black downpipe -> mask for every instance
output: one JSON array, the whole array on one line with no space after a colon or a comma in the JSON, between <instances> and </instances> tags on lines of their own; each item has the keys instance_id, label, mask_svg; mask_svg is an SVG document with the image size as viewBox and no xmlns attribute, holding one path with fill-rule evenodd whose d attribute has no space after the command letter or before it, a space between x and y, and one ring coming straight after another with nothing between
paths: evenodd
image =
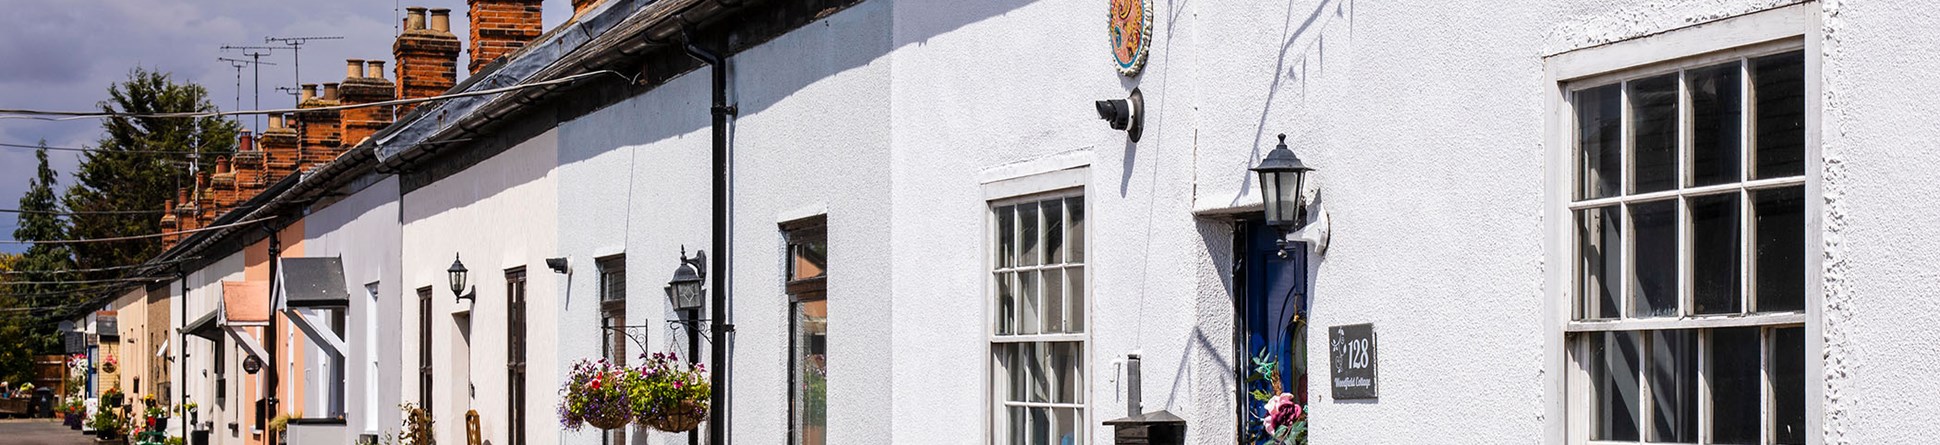
<instances>
[{"instance_id":1,"label":"black downpipe","mask_svg":"<svg viewBox=\"0 0 1940 445\"><path fill-rule=\"evenodd\" d=\"M266 397L265 407L257 412L257 420L261 426L271 413L277 412L279 373L278 351L276 340L278 338L276 296L278 269L281 248L279 230L267 224L261 227L268 233L268 270L269 274L267 298L269 298L268 306L270 311L269 322L265 330L264 348L267 355L264 365L266 376L265 393Z\"/></svg>"},{"instance_id":2,"label":"black downpipe","mask_svg":"<svg viewBox=\"0 0 1940 445\"><path fill-rule=\"evenodd\" d=\"M172 390L178 394L177 415L183 426L182 430L184 437L190 437L195 427L186 408L188 401L187 391L189 376L187 369L189 335L186 331L187 323L190 319L187 302L189 295L189 286L187 282L187 274L184 267L179 263L175 266L177 279L180 283L181 292L178 298L181 315L180 319L183 329L178 331L177 349L178 375L179 381L171 382Z\"/></svg>"},{"instance_id":3,"label":"black downpipe","mask_svg":"<svg viewBox=\"0 0 1940 445\"><path fill-rule=\"evenodd\" d=\"M687 29L683 28L683 36L687 37L684 47L687 54L709 65L712 78L712 218L711 249L714 253L711 266L711 303L712 313L709 324L711 329L710 358L712 391L708 424L709 441L710 445L722 445L730 442L725 440L728 375L726 337L733 328L724 317L728 298L728 277L731 273L727 266L730 251L728 247L729 151L727 136L728 117L737 111L727 101L727 66L721 56L698 45L692 38Z\"/></svg>"}]
</instances>

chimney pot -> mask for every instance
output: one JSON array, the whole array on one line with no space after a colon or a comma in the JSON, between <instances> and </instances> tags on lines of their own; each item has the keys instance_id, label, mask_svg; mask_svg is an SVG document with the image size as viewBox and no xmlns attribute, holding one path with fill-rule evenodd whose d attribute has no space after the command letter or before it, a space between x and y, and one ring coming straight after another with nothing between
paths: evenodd
<instances>
[{"instance_id":1,"label":"chimney pot","mask_svg":"<svg viewBox=\"0 0 1940 445\"><path fill-rule=\"evenodd\" d=\"M424 7L407 7L407 16L405 20L405 30L422 30L426 28L426 13L427 9Z\"/></svg>"},{"instance_id":2,"label":"chimney pot","mask_svg":"<svg viewBox=\"0 0 1940 445\"><path fill-rule=\"evenodd\" d=\"M300 85L300 101L307 101L313 99L315 96L315 90L317 86L314 82Z\"/></svg>"},{"instance_id":3,"label":"chimney pot","mask_svg":"<svg viewBox=\"0 0 1940 445\"><path fill-rule=\"evenodd\" d=\"M176 206L176 202L174 198L169 199L165 200L165 206L164 211L172 211Z\"/></svg>"},{"instance_id":4,"label":"chimney pot","mask_svg":"<svg viewBox=\"0 0 1940 445\"><path fill-rule=\"evenodd\" d=\"M223 157L218 157L216 164L216 174L222 174L229 173L231 170L231 165L229 159L225 156Z\"/></svg>"},{"instance_id":5,"label":"chimney pot","mask_svg":"<svg viewBox=\"0 0 1940 445\"><path fill-rule=\"evenodd\" d=\"M178 188L176 202L186 204L188 201L188 192L186 188Z\"/></svg>"},{"instance_id":6,"label":"chimney pot","mask_svg":"<svg viewBox=\"0 0 1940 445\"><path fill-rule=\"evenodd\" d=\"M244 129L239 131L238 138L238 151L254 151L254 139L250 130Z\"/></svg>"},{"instance_id":7,"label":"chimney pot","mask_svg":"<svg viewBox=\"0 0 1940 445\"><path fill-rule=\"evenodd\" d=\"M450 28L449 21L449 17L450 9L444 8L434 8L429 10L430 16L430 29L443 32L449 32Z\"/></svg>"},{"instance_id":8,"label":"chimney pot","mask_svg":"<svg viewBox=\"0 0 1940 445\"><path fill-rule=\"evenodd\" d=\"M280 114L273 114L269 116L269 128L274 129L279 129L284 127L284 117Z\"/></svg>"},{"instance_id":9,"label":"chimney pot","mask_svg":"<svg viewBox=\"0 0 1940 445\"><path fill-rule=\"evenodd\" d=\"M387 62L380 60L371 60L367 62L368 66L365 77L369 78L384 79L383 68Z\"/></svg>"},{"instance_id":10,"label":"chimney pot","mask_svg":"<svg viewBox=\"0 0 1940 445\"><path fill-rule=\"evenodd\" d=\"M346 59L346 78L358 78L363 76L365 61L361 59Z\"/></svg>"},{"instance_id":11,"label":"chimney pot","mask_svg":"<svg viewBox=\"0 0 1940 445\"><path fill-rule=\"evenodd\" d=\"M322 86L322 98L325 100L338 100L338 83L324 83Z\"/></svg>"}]
</instances>

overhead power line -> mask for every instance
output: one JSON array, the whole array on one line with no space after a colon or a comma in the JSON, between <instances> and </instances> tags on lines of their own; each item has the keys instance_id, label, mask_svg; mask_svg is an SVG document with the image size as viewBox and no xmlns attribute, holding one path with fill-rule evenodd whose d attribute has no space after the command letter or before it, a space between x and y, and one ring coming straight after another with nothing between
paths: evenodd
<instances>
[{"instance_id":1,"label":"overhead power line","mask_svg":"<svg viewBox=\"0 0 1940 445\"><path fill-rule=\"evenodd\" d=\"M8 143L0 143L0 148L26 149L37 150L42 148L52 151L87 152L106 152L140 154L162 154L185 155L195 155L199 153L192 151L143 150L111 150L99 148L43 146L30 144Z\"/></svg>"},{"instance_id":2,"label":"overhead power line","mask_svg":"<svg viewBox=\"0 0 1940 445\"><path fill-rule=\"evenodd\" d=\"M23 271L19 270L9 271L0 271L0 275L31 275L65 273L79 273L130 269L171 264L192 261L200 259L200 257L189 257L151 263L79 269L71 269L40 271Z\"/></svg>"},{"instance_id":3,"label":"overhead power line","mask_svg":"<svg viewBox=\"0 0 1940 445\"><path fill-rule=\"evenodd\" d=\"M121 278L86 280L41 281L0 281L0 284L9 285L45 285L78 284L116 283L121 282L163 281L173 279L173 277L127 277Z\"/></svg>"},{"instance_id":4,"label":"overhead power line","mask_svg":"<svg viewBox=\"0 0 1940 445\"><path fill-rule=\"evenodd\" d=\"M266 217L226 224L172 232L166 232L154 234L101 238L66 240L26 241L16 240L0 240L0 244L68 244L89 243L122 241L140 239L155 238L178 234L183 234L214 230L266 221L275 218L274 216Z\"/></svg>"},{"instance_id":5,"label":"overhead power line","mask_svg":"<svg viewBox=\"0 0 1940 445\"><path fill-rule=\"evenodd\" d=\"M203 112L143 113L54 111L25 109L0 109L0 119L24 119L58 121L120 117L139 118L194 118L242 115L281 114L292 113L334 111L374 107L384 107L458 98L489 95L524 89L568 83L600 75L610 75L630 80L634 79L612 70L600 70L551 80L483 90L419 98L404 99L358 104L308 108L294 108ZM63 116L59 117L46 117L42 116Z\"/></svg>"},{"instance_id":6,"label":"overhead power line","mask_svg":"<svg viewBox=\"0 0 1940 445\"><path fill-rule=\"evenodd\" d=\"M39 214L68 216L79 215L103 215L126 214L155 214L168 212L165 210L118 210L82 211L45 211L10 209L0 209L0 213Z\"/></svg>"}]
</instances>

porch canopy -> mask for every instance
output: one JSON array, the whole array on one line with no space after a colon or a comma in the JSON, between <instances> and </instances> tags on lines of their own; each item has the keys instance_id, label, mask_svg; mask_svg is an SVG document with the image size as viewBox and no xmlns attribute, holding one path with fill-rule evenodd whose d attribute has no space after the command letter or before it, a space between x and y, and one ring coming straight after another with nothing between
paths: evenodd
<instances>
[{"instance_id":1,"label":"porch canopy","mask_svg":"<svg viewBox=\"0 0 1940 445\"><path fill-rule=\"evenodd\" d=\"M349 303L349 295L346 288L341 258L333 257L310 257L308 258L283 258L278 269L281 278L278 282L287 308L340 308L347 307Z\"/></svg>"},{"instance_id":2,"label":"porch canopy","mask_svg":"<svg viewBox=\"0 0 1940 445\"><path fill-rule=\"evenodd\" d=\"M218 324L218 319L219 311L210 311L210 312L198 318L181 328L181 332L206 339L212 341L216 341L222 334Z\"/></svg>"}]
</instances>

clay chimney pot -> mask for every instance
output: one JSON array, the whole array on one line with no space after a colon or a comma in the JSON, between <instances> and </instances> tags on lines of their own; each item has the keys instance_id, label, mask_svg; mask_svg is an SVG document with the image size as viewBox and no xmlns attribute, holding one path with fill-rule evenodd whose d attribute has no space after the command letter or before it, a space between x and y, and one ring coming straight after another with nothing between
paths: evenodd
<instances>
[{"instance_id":1,"label":"clay chimney pot","mask_svg":"<svg viewBox=\"0 0 1940 445\"><path fill-rule=\"evenodd\" d=\"M300 85L300 101L307 101L315 98L315 90L317 86L314 82Z\"/></svg>"},{"instance_id":2,"label":"clay chimney pot","mask_svg":"<svg viewBox=\"0 0 1940 445\"><path fill-rule=\"evenodd\" d=\"M284 119L282 115L278 114L273 114L269 116L269 128L274 129L279 129L284 127Z\"/></svg>"},{"instance_id":3,"label":"clay chimney pot","mask_svg":"<svg viewBox=\"0 0 1940 445\"><path fill-rule=\"evenodd\" d=\"M338 99L338 83L324 83L322 86L322 98L325 100L334 100Z\"/></svg>"},{"instance_id":4,"label":"clay chimney pot","mask_svg":"<svg viewBox=\"0 0 1940 445\"><path fill-rule=\"evenodd\" d=\"M178 188L176 202L186 204L188 201L188 190L185 188Z\"/></svg>"},{"instance_id":5,"label":"clay chimney pot","mask_svg":"<svg viewBox=\"0 0 1940 445\"><path fill-rule=\"evenodd\" d=\"M363 76L365 61L361 59L346 59L346 78L358 78Z\"/></svg>"},{"instance_id":6,"label":"clay chimney pot","mask_svg":"<svg viewBox=\"0 0 1940 445\"><path fill-rule=\"evenodd\" d=\"M450 28L449 16L450 10L446 8L435 8L429 10L430 14L430 29L443 32L449 32Z\"/></svg>"},{"instance_id":7,"label":"clay chimney pot","mask_svg":"<svg viewBox=\"0 0 1940 445\"><path fill-rule=\"evenodd\" d=\"M368 66L365 77L369 78L382 79L384 78L383 68L387 62L380 60L371 60L367 62Z\"/></svg>"},{"instance_id":8,"label":"clay chimney pot","mask_svg":"<svg viewBox=\"0 0 1940 445\"><path fill-rule=\"evenodd\" d=\"M226 157L218 157L216 164L216 173L219 174L229 173L231 170L231 165L229 159Z\"/></svg>"},{"instance_id":9,"label":"clay chimney pot","mask_svg":"<svg viewBox=\"0 0 1940 445\"><path fill-rule=\"evenodd\" d=\"M238 136L238 151L254 151L254 139L250 130L244 129L239 131Z\"/></svg>"},{"instance_id":10,"label":"clay chimney pot","mask_svg":"<svg viewBox=\"0 0 1940 445\"><path fill-rule=\"evenodd\" d=\"M405 20L405 30L422 30L426 28L426 13L427 9L424 7L407 7L407 16Z\"/></svg>"}]
</instances>

